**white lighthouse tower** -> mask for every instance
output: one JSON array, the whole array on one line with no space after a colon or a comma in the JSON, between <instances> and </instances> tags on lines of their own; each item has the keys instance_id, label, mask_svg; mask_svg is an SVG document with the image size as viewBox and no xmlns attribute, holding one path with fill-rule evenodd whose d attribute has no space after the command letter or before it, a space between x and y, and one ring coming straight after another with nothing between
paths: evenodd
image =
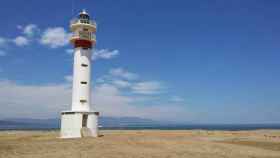
<instances>
[{"instance_id":1,"label":"white lighthouse tower","mask_svg":"<svg viewBox=\"0 0 280 158\"><path fill-rule=\"evenodd\" d=\"M70 28L73 33L70 40L74 47L73 85L72 90L72 107L71 111L63 111L61 114L61 138L75 138L80 137L87 136L98 137L98 120L99 112L90 109L91 101L91 81L90 77L91 67L91 62L92 48L95 47L96 41L96 35L95 37L96 29L96 23L92 20L91 20L89 15L84 9L78 16L78 18L71 21Z\"/></svg>"}]
</instances>

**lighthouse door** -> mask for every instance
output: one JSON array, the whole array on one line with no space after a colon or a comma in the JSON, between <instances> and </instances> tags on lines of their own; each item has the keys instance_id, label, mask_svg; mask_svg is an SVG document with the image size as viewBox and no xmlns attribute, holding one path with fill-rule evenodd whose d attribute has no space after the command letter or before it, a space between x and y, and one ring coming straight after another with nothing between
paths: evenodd
<instances>
[{"instance_id":1,"label":"lighthouse door","mask_svg":"<svg viewBox=\"0 0 280 158\"><path fill-rule=\"evenodd\" d=\"M82 127L87 127L87 123L88 115L84 114L82 118Z\"/></svg>"}]
</instances>

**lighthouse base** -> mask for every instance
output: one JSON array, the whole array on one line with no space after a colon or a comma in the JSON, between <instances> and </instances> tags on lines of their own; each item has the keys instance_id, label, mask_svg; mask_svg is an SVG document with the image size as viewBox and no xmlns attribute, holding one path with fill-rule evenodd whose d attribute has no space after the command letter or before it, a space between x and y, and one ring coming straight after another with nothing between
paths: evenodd
<instances>
[{"instance_id":1,"label":"lighthouse base","mask_svg":"<svg viewBox=\"0 0 280 158\"><path fill-rule=\"evenodd\" d=\"M64 111L62 112L61 113L61 126L60 137L63 138L72 138L91 137L98 137L98 120L99 112L91 111Z\"/></svg>"}]
</instances>

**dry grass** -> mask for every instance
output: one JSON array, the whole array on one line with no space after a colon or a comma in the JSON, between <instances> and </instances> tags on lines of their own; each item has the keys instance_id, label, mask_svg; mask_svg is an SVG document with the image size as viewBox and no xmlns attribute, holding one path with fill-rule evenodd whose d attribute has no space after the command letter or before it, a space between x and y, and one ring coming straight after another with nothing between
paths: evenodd
<instances>
[{"instance_id":1,"label":"dry grass","mask_svg":"<svg viewBox=\"0 0 280 158\"><path fill-rule=\"evenodd\" d=\"M185 131L155 131L102 131L103 137L95 138L71 139L58 139L58 132L0 132L0 158L28 158L32 157L37 158L45 158L49 157L56 158L62 158L66 157L71 158L89 158L93 157L104 158L225 158L247 158L251 157L258 158L280 158L280 131L247 131L237 132L215 131L201 131L197 130Z\"/></svg>"},{"instance_id":2,"label":"dry grass","mask_svg":"<svg viewBox=\"0 0 280 158\"><path fill-rule=\"evenodd\" d=\"M224 143L234 144L239 145L251 146L253 147L265 149L269 150L280 151L280 142L267 142L251 141L236 141L232 140L234 141L227 141L229 142L225 141Z\"/></svg>"}]
</instances>

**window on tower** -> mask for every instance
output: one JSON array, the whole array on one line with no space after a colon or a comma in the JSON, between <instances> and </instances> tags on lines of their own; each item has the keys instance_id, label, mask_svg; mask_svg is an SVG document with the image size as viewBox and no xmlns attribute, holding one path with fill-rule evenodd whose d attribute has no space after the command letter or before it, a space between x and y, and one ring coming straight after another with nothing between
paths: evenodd
<instances>
[{"instance_id":1,"label":"window on tower","mask_svg":"<svg viewBox=\"0 0 280 158\"><path fill-rule=\"evenodd\" d=\"M87 84L87 82L85 81L81 81L81 84Z\"/></svg>"},{"instance_id":2,"label":"window on tower","mask_svg":"<svg viewBox=\"0 0 280 158\"><path fill-rule=\"evenodd\" d=\"M80 21L81 23L90 24L89 20L85 19L80 19Z\"/></svg>"},{"instance_id":3,"label":"window on tower","mask_svg":"<svg viewBox=\"0 0 280 158\"><path fill-rule=\"evenodd\" d=\"M89 15L85 14L80 14L79 17L80 19L84 19L89 20L90 19Z\"/></svg>"},{"instance_id":4,"label":"window on tower","mask_svg":"<svg viewBox=\"0 0 280 158\"><path fill-rule=\"evenodd\" d=\"M87 101L88 100L81 99L80 102L82 103L86 103Z\"/></svg>"},{"instance_id":5,"label":"window on tower","mask_svg":"<svg viewBox=\"0 0 280 158\"><path fill-rule=\"evenodd\" d=\"M82 67L88 67L88 65L86 64L81 64Z\"/></svg>"}]
</instances>

